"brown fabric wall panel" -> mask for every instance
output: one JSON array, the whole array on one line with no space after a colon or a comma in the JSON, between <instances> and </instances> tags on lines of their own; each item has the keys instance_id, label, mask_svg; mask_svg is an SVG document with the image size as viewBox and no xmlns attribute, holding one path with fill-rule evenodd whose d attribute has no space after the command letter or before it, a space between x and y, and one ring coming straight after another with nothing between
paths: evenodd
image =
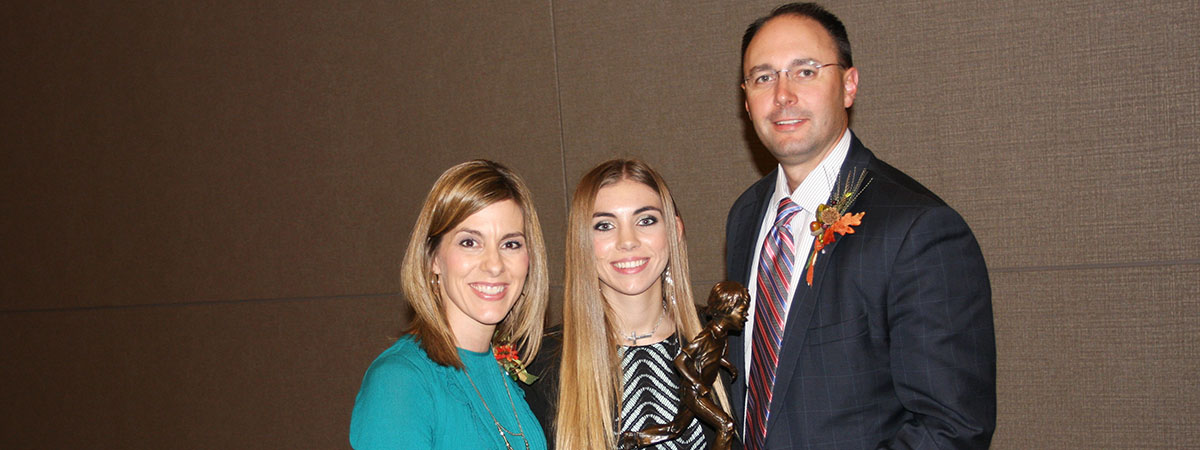
<instances>
[{"instance_id":1,"label":"brown fabric wall panel","mask_svg":"<svg viewBox=\"0 0 1200 450\"><path fill-rule=\"evenodd\" d=\"M436 2L408 7L395 26L399 35L396 86L401 98L395 106L401 114L393 132L399 135L403 164L397 168L396 176L403 179L417 173L421 179L394 193L409 196L412 202L399 211L404 246L423 200L436 177L452 165L469 159L486 158L508 165L522 176L533 192L550 256L551 284L560 284L566 209L563 199L562 164L550 11L544 2L527 1L490 5L484 15L478 9L445 7Z\"/></svg>"},{"instance_id":2,"label":"brown fabric wall panel","mask_svg":"<svg viewBox=\"0 0 1200 450\"><path fill-rule=\"evenodd\" d=\"M568 192L573 190L581 175L597 163L615 157L635 157L645 160L662 173L673 190L686 227L693 278L705 296L712 283L724 279L723 243L725 214L744 186L761 175L756 160L766 156L745 139L754 133L743 123L744 109L739 84L740 38L744 25L770 7L714 1L667 4L655 2L556 2L554 15L562 102L563 151Z\"/></svg>"},{"instance_id":3,"label":"brown fabric wall panel","mask_svg":"<svg viewBox=\"0 0 1200 450\"><path fill-rule=\"evenodd\" d=\"M550 230L558 230L561 169L548 9L537 1L490 8L488 16L429 5L380 5L345 8L325 4L249 6L211 2L184 6L149 4L113 10L30 8L18 12L6 61L22 71L6 71L3 80L19 94L1 110L6 136L17 136L3 155L6 233L21 239L3 239L4 271L16 283L3 283L3 308L12 310L108 305L397 292L398 261L416 212L436 174L465 158L486 157L507 162L531 180Z\"/></svg>"},{"instance_id":4,"label":"brown fabric wall panel","mask_svg":"<svg viewBox=\"0 0 1200 450\"><path fill-rule=\"evenodd\" d=\"M579 177L595 163L617 156L640 157L660 169L674 190L687 226L697 301L723 276L724 218L736 195L774 166L747 123L738 86L740 36L747 23L777 3L704 1L681 4L654 2L512 2L473 9L433 2L340 6L321 3L257 5L212 1L179 5L144 2L112 10L81 5L30 3L9 8L0 83L10 89L0 108L0 206L0 276L0 347L10 364L0 371L0 398L10 411L0 425L2 448L316 448L345 447L350 407L362 373L404 320L396 270L419 205L438 173L463 160L482 157L504 161L526 177L534 191L550 248L553 288L550 322L561 321L561 266L567 201ZM904 0L890 3L855 1L828 4L848 25L862 81L852 126L868 146L942 195L972 224L992 268L999 356L1000 426L994 448L1175 448L1200 446L1196 387L1200 240L1198 181L1200 10L1194 1L1041 3L1026 0L991 3Z\"/></svg>"},{"instance_id":5,"label":"brown fabric wall panel","mask_svg":"<svg viewBox=\"0 0 1200 450\"><path fill-rule=\"evenodd\" d=\"M4 420L0 420L0 447L8 449L81 448L110 449L147 448L184 449L213 448L348 448L349 418L362 375L375 356L392 343L402 312L396 297L349 297L297 302L266 302L96 310L0 315L0 345L8 362L0 367L0 398L5 404Z\"/></svg>"},{"instance_id":6,"label":"brown fabric wall panel","mask_svg":"<svg viewBox=\"0 0 1200 450\"><path fill-rule=\"evenodd\" d=\"M1057 5L1029 2L987 4L907 1L880 8L877 2L840 2L829 6L848 23L862 80L852 127L877 154L925 183L958 209L973 226L993 270L1001 359L1001 425L997 448L1038 448L1143 447L1136 439L1144 429L1163 432L1148 441L1163 448L1196 440L1185 426L1196 418L1193 379L1168 380L1165 388L1113 385L1112 374L1139 378L1152 374L1161 360L1177 360L1180 336L1194 341L1195 331L1144 303L1159 298L1195 299L1195 285L1187 283L1200 253L1200 228L1190 217L1197 208L1197 184L1196 82L1198 14L1193 2L1130 4L1101 1ZM723 277L723 221L729 204L743 189L773 166L746 123L736 83L740 35L747 22L771 9L774 3L728 5L701 2L687 5L565 4L555 6L567 183L571 187L592 164L614 156L637 156L657 166L672 184L687 222L697 298L703 300L708 284ZM1118 344L1090 321L1073 328L1076 350L1098 354L1116 350L1143 355L1105 367L1103 378L1092 372L1097 360L1061 359L1054 371L1021 365L1026 347L1059 345L1061 335L1024 339L1024 326L1078 322L1070 309L1033 317L1008 311L1009 297L1028 287L1014 284L1020 276L1060 287L1054 298L1090 303L1099 294L1129 302L1122 315L1089 319L1133 328L1170 330ZM1151 274L1143 283L1155 283L1155 296L1129 278L1116 286L1079 291L1086 281L1064 277L1055 267L1092 267L1107 277L1110 270ZM1124 413L1091 410L1096 404L1116 410L1123 399L1136 401L1138 420L1128 421ZM1195 366L1195 354L1173 369L1176 376ZM1177 398L1163 413L1151 405ZM643 73L664 74L651 82L643 81ZM1073 406L1047 411L1046 402ZM1081 396L1064 398L1068 387Z\"/></svg>"},{"instance_id":7,"label":"brown fabric wall panel","mask_svg":"<svg viewBox=\"0 0 1200 450\"><path fill-rule=\"evenodd\" d=\"M1194 426L1200 414L1200 351L1195 344L1200 338L1200 264L1175 266L993 273L998 356L999 424L993 448L1193 448L1200 445L1200 433Z\"/></svg>"},{"instance_id":8,"label":"brown fabric wall panel","mask_svg":"<svg viewBox=\"0 0 1200 450\"><path fill-rule=\"evenodd\" d=\"M395 94L379 96L380 68L395 58L396 48L376 45L388 24L382 11L350 10L318 4L261 6L209 3L180 5L146 3L117 9L28 6L11 21L16 53L5 59L24 70L4 76L19 94L3 108L4 124L22 127L3 134L22 136L5 153L5 199L14 206L13 232L24 239L5 240L3 253L22 257L5 259L5 270L21 282L4 285L4 307L13 309L298 296L394 291L394 257L400 246L386 227L395 221L394 181L401 165L396 136L387 132L396 122Z\"/></svg>"},{"instance_id":9,"label":"brown fabric wall panel","mask_svg":"<svg viewBox=\"0 0 1200 450\"><path fill-rule=\"evenodd\" d=\"M843 7L862 77L853 128L881 155L927 184L957 208L972 225L993 268L1091 263L1166 262L1195 258L1200 252L1200 227L1191 218L1200 203L1196 173L1200 168L1200 119L1197 113L1200 55L1193 44L1200 39L1200 7L1185 1L1141 3L1095 1L1048 4L1040 2L992 3L906 2L884 9L865 4ZM1172 238L1144 240L1133 236L1141 234Z\"/></svg>"}]
</instances>

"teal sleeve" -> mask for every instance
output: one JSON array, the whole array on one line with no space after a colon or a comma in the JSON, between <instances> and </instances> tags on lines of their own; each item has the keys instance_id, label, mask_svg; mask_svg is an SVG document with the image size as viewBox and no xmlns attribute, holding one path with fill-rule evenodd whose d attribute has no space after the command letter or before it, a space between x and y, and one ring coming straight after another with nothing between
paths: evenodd
<instances>
[{"instance_id":1,"label":"teal sleeve","mask_svg":"<svg viewBox=\"0 0 1200 450\"><path fill-rule=\"evenodd\" d=\"M350 443L355 450L400 449L427 449L433 446L433 417L434 399L429 387L429 382L418 367L410 361L399 358L384 358L375 361L366 373L353 410L350 427Z\"/></svg>"}]
</instances>

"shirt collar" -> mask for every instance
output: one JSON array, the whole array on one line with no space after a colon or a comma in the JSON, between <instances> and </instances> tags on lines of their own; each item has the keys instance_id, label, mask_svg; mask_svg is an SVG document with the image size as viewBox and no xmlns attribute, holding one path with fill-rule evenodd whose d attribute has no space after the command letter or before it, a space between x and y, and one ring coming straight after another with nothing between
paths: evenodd
<instances>
[{"instance_id":1,"label":"shirt collar","mask_svg":"<svg viewBox=\"0 0 1200 450\"><path fill-rule=\"evenodd\" d=\"M826 201L836 184L840 170L848 153L852 134L851 130L847 129L832 150L800 184L795 191L789 192L786 176L781 165L777 165L777 177L774 191L770 204L772 208L776 208L779 202L785 197L791 197L792 201L809 213L815 213L816 207Z\"/></svg>"}]
</instances>

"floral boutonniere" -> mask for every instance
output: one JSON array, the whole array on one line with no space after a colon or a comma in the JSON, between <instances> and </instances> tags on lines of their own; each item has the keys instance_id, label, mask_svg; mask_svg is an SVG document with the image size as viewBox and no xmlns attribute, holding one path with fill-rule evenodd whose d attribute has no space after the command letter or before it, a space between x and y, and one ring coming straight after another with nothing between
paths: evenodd
<instances>
[{"instance_id":1,"label":"floral boutonniere","mask_svg":"<svg viewBox=\"0 0 1200 450\"><path fill-rule=\"evenodd\" d=\"M851 227L860 225L865 212L854 214L847 212L850 207L870 182L866 177L866 171L858 172L852 169L846 176L845 180L840 180L834 190L828 203L818 205L815 221L810 224L810 231L815 237L812 253L809 258L807 266L806 283L811 287L813 278L813 270L818 253L823 253L824 247L835 242L837 235L853 234L855 230Z\"/></svg>"},{"instance_id":2,"label":"floral boutonniere","mask_svg":"<svg viewBox=\"0 0 1200 450\"><path fill-rule=\"evenodd\" d=\"M499 364L515 381L519 381L528 385L536 381L538 377L525 371L525 366L520 359L518 353L511 344L506 342L499 345L494 346L493 353L496 360Z\"/></svg>"}]
</instances>

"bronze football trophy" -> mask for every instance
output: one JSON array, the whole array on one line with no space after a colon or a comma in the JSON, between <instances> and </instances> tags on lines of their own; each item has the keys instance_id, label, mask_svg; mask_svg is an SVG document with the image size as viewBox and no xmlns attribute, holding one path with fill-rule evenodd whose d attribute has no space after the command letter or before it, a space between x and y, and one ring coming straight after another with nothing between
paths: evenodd
<instances>
[{"instance_id":1,"label":"bronze football trophy","mask_svg":"<svg viewBox=\"0 0 1200 450\"><path fill-rule=\"evenodd\" d=\"M731 280L715 284L709 296L707 310L713 319L681 351L674 361L674 366L681 376L680 391L681 405L673 420L665 424L650 427L638 432L625 432L621 434L618 446L621 450L631 450L655 444L678 437L695 416L715 427L718 432L709 450L729 450L734 436L735 429L733 419L723 411L712 392L711 387L717 380L720 367L726 368L732 375L731 380L736 379L738 371L727 359L727 336L729 331L743 329L746 320L749 303L749 292L740 284Z\"/></svg>"}]
</instances>

